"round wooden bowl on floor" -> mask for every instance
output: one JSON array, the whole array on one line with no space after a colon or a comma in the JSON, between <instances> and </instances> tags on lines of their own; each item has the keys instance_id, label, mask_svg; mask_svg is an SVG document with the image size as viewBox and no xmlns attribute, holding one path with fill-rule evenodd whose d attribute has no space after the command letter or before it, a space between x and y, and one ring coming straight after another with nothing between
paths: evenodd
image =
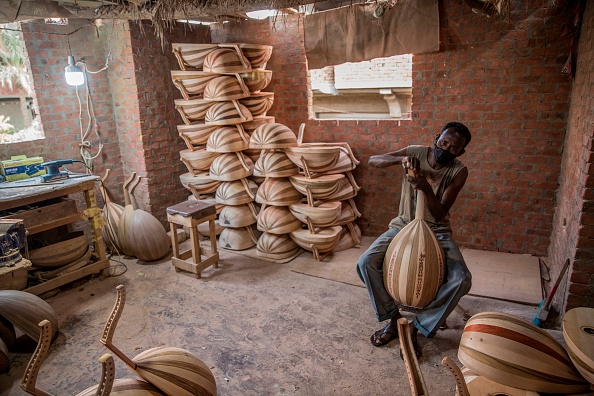
<instances>
[{"instance_id":1,"label":"round wooden bowl on floor","mask_svg":"<svg viewBox=\"0 0 594 396\"><path fill-rule=\"evenodd\" d=\"M328 201L316 206L310 206L305 203L299 203L291 204L289 208L295 217L299 219L302 223L307 223L308 218L314 226L325 227L332 225L336 221L340 214L342 205L340 201Z\"/></svg>"},{"instance_id":2,"label":"round wooden bowl on floor","mask_svg":"<svg viewBox=\"0 0 594 396\"><path fill-rule=\"evenodd\" d=\"M171 77L174 84L180 91L185 99L188 100L193 96L203 95L205 89L210 81L220 76L220 74L214 73L210 73L199 71L183 71L171 70Z\"/></svg>"},{"instance_id":3,"label":"round wooden bowl on floor","mask_svg":"<svg viewBox=\"0 0 594 396\"><path fill-rule=\"evenodd\" d=\"M185 188L193 193L198 199L200 195L209 194L215 192L222 182L211 178L209 172L202 172L198 174L194 175L188 172L180 175L180 180L182 184Z\"/></svg>"},{"instance_id":4,"label":"round wooden bowl on floor","mask_svg":"<svg viewBox=\"0 0 594 396\"><path fill-rule=\"evenodd\" d=\"M259 203L274 206L287 206L301 201L302 197L301 193L294 188L288 179L284 178L267 178L258 188L255 200Z\"/></svg>"},{"instance_id":5,"label":"round wooden bowl on floor","mask_svg":"<svg viewBox=\"0 0 594 396\"><path fill-rule=\"evenodd\" d=\"M253 117L249 110L243 105L236 101L226 101L224 102L208 102L212 104L206 112L204 118L206 124L211 125L220 125L220 126L237 124L253 120Z\"/></svg>"},{"instance_id":6,"label":"round wooden bowl on floor","mask_svg":"<svg viewBox=\"0 0 594 396\"><path fill-rule=\"evenodd\" d=\"M226 205L219 215L219 222L222 226L235 228L246 227L256 223L257 222L258 210L256 206L251 202L246 204L234 206L230 205Z\"/></svg>"},{"instance_id":7,"label":"round wooden bowl on floor","mask_svg":"<svg viewBox=\"0 0 594 396\"><path fill-rule=\"evenodd\" d=\"M509 314L497 312L483 312L470 317L464 328L458 351L458 358L463 365L475 373L481 375L490 380L511 387L546 393L575 393L588 390L589 386L573 365L563 346L544 330L523 319Z\"/></svg>"},{"instance_id":8,"label":"round wooden bowl on floor","mask_svg":"<svg viewBox=\"0 0 594 396\"><path fill-rule=\"evenodd\" d=\"M75 261L84 255L88 248L88 240L86 235L82 232L77 232L64 235L59 242L37 249L29 251L29 259L34 267L42 268L53 267L58 267Z\"/></svg>"},{"instance_id":9,"label":"round wooden bowl on floor","mask_svg":"<svg viewBox=\"0 0 594 396\"><path fill-rule=\"evenodd\" d=\"M265 123L256 128L250 137L250 148L257 149L287 149L291 147L297 147L297 138L293 131L283 124L275 123Z\"/></svg>"},{"instance_id":10,"label":"round wooden bowl on floor","mask_svg":"<svg viewBox=\"0 0 594 396\"><path fill-rule=\"evenodd\" d=\"M188 125L192 124L198 121L204 120L208 111L216 102L208 101L203 100L205 99L192 99L188 100L184 99L175 99L174 101L175 107L180 114L185 124Z\"/></svg>"},{"instance_id":11,"label":"round wooden bowl on floor","mask_svg":"<svg viewBox=\"0 0 594 396\"><path fill-rule=\"evenodd\" d=\"M226 181L232 181L241 179L252 175L254 166L253 162L247 156L240 152L236 152L234 153L228 153L222 154L214 160L210 168L210 177L215 180Z\"/></svg>"},{"instance_id":12,"label":"round wooden bowl on floor","mask_svg":"<svg viewBox=\"0 0 594 396\"><path fill-rule=\"evenodd\" d=\"M567 347L567 351L576 368L582 375L594 387L594 308L584 307L577 307L566 312L563 318L563 334Z\"/></svg>"},{"instance_id":13,"label":"round wooden bowl on floor","mask_svg":"<svg viewBox=\"0 0 594 396\"><path fill-rule=\"evenodd\" d=\"M226 205L222 204L216 202L215 195L213 194L205 194L200 196L200 198L195 197L194 195L190 195L187 200L196 201L201 201L205 202L209 204L215 204L216 210L216 214L219 214Z\"/></svg>"},{"instance_id":14,"label":"round wooden bowl on floor","mask_svg":"<svg viewBox=\"0 0 594 396\"><path fill-rule=\"evenodd\" d=\"M222 126L213 132L208 139L206 147L206 150L214 152L225 153L237 152L245 150L249 148L249 140L243 132L240 126Z\"/></svg>"},{"instance_id":15,"label":"round wooden bowl on floor","mask_svg":"<svg viewBox=\"0 0 594 396\"><path fill-rule=\"evenodd\" d=\"M48 320L52 325L51 339L59 329L57 316L54 310L46 301L35 295L23 291L11 290L0 290L0 315L11 323L14 327L19 329L33 340L38 340L42 329L37 325L44 320Z\"/></svg>"},{"instance_id":16,"label":"round wooden bowl on floor","mask_svg":"<svg viewBox=\"0 0 594 396\"><path fill-rule=\"evenodd\" d=\"M240 53L233 49L227 48L217 48L205 56L203 66L203 71L215 73L238 73L251 71L251 65L247 59Z\"/></svg>"},{"instance_id":17,"label":"round wooden bowl on floor","mask_svg":"<svg viewBox=\"0 0 594 396\"><path fill-rule=\"evenodd\" d=\"M215 125L207 125L203 123L195 123L197 124L185 125L177 125L177 127L180 137L184 140L189 150L196 150L201 148L207 143L208 139L213 132L219 127Z\"/></svg>"},{"instance_id":18,"label":"round wooden bowl on floor","mask_svg":"<svg viewBox=\"0 0 594 396\"><path fill-rule=\"evenodd\" d=\"M293 231L301 228L302 224L291 212L287 207L269 206L259 213L257 221L257 227L259 231L275 234L287 234Z\"/></svg>"},{"instance_id":19,"label":"round wooden bowl on floor","mask_svg":"<svg viewBox=\"0 0 594 396\"><path fill-rule=\"evenodd\" d=\"M147 262L155 261L163 258L169 253L171 246L171 241L162 223L151 214L141 209L135 209L130 219L129 226L129 237L128 241L136 257L140 260Z\"/></svg>"},{"instance_id":20,"label":"round wooden bowl on floor","mask_svg":"<svg viewBox=\"0 0 594 396\"><path fill-rule=\"evenodd\" d=\"M258 239L251 227L236 228L232 228L226 227L221 233L219 237L219 247L232 250L245 250L250 248L256 246Z\"/></svg>"},{"instance_id":21,"label":"round wooden bowl on floor","mask_svg":"<svg viewBox=\"0 0 594 396\"><path fill-rule=\"evenodd\" d=\"M246 85L251 93L257 93L264 89L268 86L271 81L273 72L270 70L251 70L253 71L241 73L240 75Z\"/></svg>"},{"instance_id":22,"label":"round wooden bowl on floor","mask_svg":"<svg viewBox=\"0 0 594 396\"><path fill-rule=\"evenodd\" d=\"M218 44L200 44L178 43L172 43L172 50L175 55L182 70L201 70L203 67L204 60L208 54L218 48Z\"/></svg>"},{"instance_id":23,"label":"round wooden bowl on floor","mask_svg":"<svg viewBox=\"0 0 594 396\"><path fill-rule=\"evenodd\" d=\"M239 100L239 102L245 106L251 112L253 116L265 116L272 106L274 102L274 93L270 92L258 92L260 93L255 93L245 98Z\"/></svg>"},{"instance_id":24,"label":"round wooden bowl on floor","mask_svg":"<svg viewBox=\"0 0 594 396\"><path fill-rule=\"evenodd\" d=\"M322 173L333 169L336 165L340 156L340 147L336 146L309 146L306 144L302 144L297 147L287 148L285 151L290 160L296 165L301 168L307 167L309 172Z\"/></svg>"},{"instance_id":25,"label":"round wooden bowl on floor","mask_svg":"<svg viewBox=\"0 0 594 396\"><path fill-rule=\"evenodd\" d=\"M208 151L206 149L192 150L187 149L179 151L180 157L182 161L186 166L191 173L200 173L198 171L203 171L208 170L213 162L221 154L216 152Z\"/></svg>"},{"instance_id":26,"label":"round wooden bowl on floor","mask_svg":"<svg viewBox=\"0 0 594 396\"><path fill-rule=\"evenodd\" d=\"M250 91L241 78L238 78L234 76L219 76L209 81L204 90L203 97L205 100L216 101L226 101L246 98L250 96Z\"/></svg>"},{"instance_id":27,"label":"round wooden bowl on floor","mask_svg":"<svg viewBox=\"0 0 594 396\"><path fill-rule=\"evenodd\" d=\"M275 123L275 117L271 116L256 116L258 117L253 117L253 120L248 122L243 123L242 125L246 133L251 136L251 135L259 126L270 123Z\"/></svg>"},{"instance_id":28,"label":"round wooden bowl on floor","mask_svg":"<svg viewBox=\"0 0 594 396\"><path fill-rule=\"evenodd\" d=\"M267 233L263 233L258 240L257 247L257 256L270 261L284 261L296 257L301 252L301 248L292 240L289 234L282 234L280 235Z\"/></svg>"},{"instance_id":29,"label":"round wooden bowl on floor","mask_svg":"<svg viewBox=\"0 0 594 396\"><path fill-rule=\"evenodd\" d=\"M254 201L255 196L258 186L254 182L247 179L239 179L241 180L226 182L221 182L221 184L216 191L216 202L227 205L239 205Z\"/></svg>"},{"instance_id":30,"label":"round wooden bowl on floor","mask_svg":"<svg viewBox=\"0 0 594 396\"><path fill-rule=\"evenodd\" d=\"M312 234L308 228L302 228L290 233L291 238L301 247L306 250L313 251L312 246L316 248L319 253L326 253L332 251L339 241L343 227L338 226L323 228Z\"/></svg>"},{"instance_id":31,"label":"round wooden bowl on floor","mask_svg":"<svg viewBox=\"0 0 594 396\"><path fill-rule=\"evenodd\" d=\"M345 175L341 174L337 174L335 175L322 175L312 179L301 175L294 175L289 178L292 184L298 191L304 195L308 195L308 191L314 199L327 199L337 193L341 189L342 185L345 181Z\"/></svg>"},{"instance_id":32,"label":"round wooden bowl on floor","mask_svg":"<svg viewBox=\"0 0 594 396\"><path fill-rule=\"evenodd\" d=\"M335 247L334 246L333 252L337 252L349 249L356 246L360 243L361 237L361 231L358 225L357 226L354 222L350 227L346 225L343 226L343 230L340 237L339 241Z\"/></svg>"},{"instance_id":33,"label":"round wooden bowl on floor","mask_svg":"<svg viewBox=\"0 0 594 396\"><path fill-rule=\"evenodd\" d=\"M264 151L259 157L255 164L254 171L255 176L280 178L281 177L289 177L298 174L299 170L297 166L290 161L284 152L280 151Z\"/></svg>"}]
</instances>

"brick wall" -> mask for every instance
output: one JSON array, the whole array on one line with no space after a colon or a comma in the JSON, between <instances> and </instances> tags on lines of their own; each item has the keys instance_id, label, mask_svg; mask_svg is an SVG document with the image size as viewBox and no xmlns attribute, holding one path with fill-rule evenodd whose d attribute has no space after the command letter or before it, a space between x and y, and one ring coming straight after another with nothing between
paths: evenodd
<instances>
[{"instance_id":1,"label":"brick wall","mask_svg":"<svg viewBox=\"0 0 594 396\"><path fill-rule=\"evenodd\" d=\"M565 20L562 6L545 8L543 1L513 1L513 11L508 22L479 15L454 1L444 0L440 5L440 52L413 56L413 119L401 121L332 121L308 119L307 69L303 43L303 23L299 16L288 16L273 25L271 21L244 21L211 27L212 42L248 42L274 45L274 50L267 68L274 71L272 83L267 90L275 92L275 102L269 114L296 131L302 122L306 122L305 141L348 141L361 163L354 175L362 187L356 200L363 217L359 220L365 235L377 235L386 229L388 221L397 214L401 175L399 169L377 170L365 165L371 155L392 151L410 144L432 144L435 135L447 121L463 121L473 133L473 140L462 160L470 167L469 179L452 210L452 220L456 239L464 246L471 248L546 255L551 233L572 81L560 72L569 51L569 38L559 38Z\"/></svg>"},{"instance_id":2,"label":"brick wall","mask_svg":"<svg viewBox=\"0 0 594 396\"><path fill-rule=\"evenodd\" d=\"M579 42L577 68L572 92L567 131L565 139L560 185L556 198L558 205L554 218L551 242L549 249L549 261L552 284L558 275L565 260L569 258L572 264L557 293L555 304L557 306L565 304L562 312L578 306L594 307L594 151L594 100L592 96L594 89L594 18L594 2L588 2L581 31L581 37Z\"/></svg>"}]
</instances>

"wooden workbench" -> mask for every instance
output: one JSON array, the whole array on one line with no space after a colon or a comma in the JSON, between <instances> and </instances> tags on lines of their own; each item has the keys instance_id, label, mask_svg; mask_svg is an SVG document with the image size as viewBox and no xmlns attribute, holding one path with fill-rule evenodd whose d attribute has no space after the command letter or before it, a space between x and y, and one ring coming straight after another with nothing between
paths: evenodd
<instances>
[{"instance_id":1,"label":"wooden workbench","mask_svg":"<svg viewBox=\"0 0 594 396\"><path fill-rule=\"evenodd\" d=\"M63 216L30 230L25 222L25 226L30 233L34 233L68 224L80 220L85 219L89 222L92 236L92 248L98 258L96 262L91 263L77 270L28 288L23 291L38 295L91 274L100 272L106 277L109 273L109 262L107 258L101 230L102 225L101 210L97 205L95 194L95 186L100 177L87 175L80 177L73 177L61 180L53 184L45 184L40 182L40 178L35 178L25 182L10 182L0 184L0 212L21 206L33 204L55 198L66 197L71 194L80 193L84 194L86 209L81 213L77 211ZM19 218L13 214L12 218Z\"/></svg>"}]
</instances>

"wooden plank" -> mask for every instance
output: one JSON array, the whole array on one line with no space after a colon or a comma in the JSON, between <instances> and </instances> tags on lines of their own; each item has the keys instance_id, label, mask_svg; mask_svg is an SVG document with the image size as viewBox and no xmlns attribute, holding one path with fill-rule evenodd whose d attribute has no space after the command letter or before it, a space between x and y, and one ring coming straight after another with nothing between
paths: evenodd
<instances>
[{"instance_id":1,"label":"wooden plank","mask_svg":"<svg viewBox=\"0 0 594 396\"><path fill-rule=\"evenodd\" d=\"M534 305L538 305L542 298L540 270L538 257L527 255L469 249L462 249L462 254L469 269L472 274L472 287L469 294L477 296L486 297Z\"/></svg>"},{"instance_id":2,"label":"wooden plank","mask_svg":"<svg viewBox=\"0 0 594 396\"><path fill-rule=\"evenodd\" d=\"M54 289L58 287L79 279L83 277L109 268L109 259L97 261L77 270L56 278L28 288L23 291L38 295Z\"/></svg>"},{"instance_id":3,"label":"wooden plank","mask_svg":"<svg viewBox=\"0 0 594 396\"><path fill-rule=\"evenodd\" d=\"M21 219L30 235L33 234L77 221L83 219L82 214L78 212L76 201L70 199L64 198L59 202L47 201L43 201L38 203L34 208L26 210L21 210L13 214L3 217L9 219Z\"/></svg>"}]
</instances>

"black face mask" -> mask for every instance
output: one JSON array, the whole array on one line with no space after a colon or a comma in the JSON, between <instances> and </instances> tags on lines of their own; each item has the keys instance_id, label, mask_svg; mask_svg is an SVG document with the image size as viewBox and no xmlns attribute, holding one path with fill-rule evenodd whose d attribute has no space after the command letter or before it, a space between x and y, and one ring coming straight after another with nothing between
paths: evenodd
<instances>
[{"instance_id":1,"label":"black face mask","mask_svg":"<svg viewBox=\"0 0 594 396\"><path fill-rule=\"evenodd\" d=\"M435 162L441 165L445 165L447 164L457 157L457 156L447 151L440 148L436 145L434 145L433 157L434 157Z\"/></svg>"}]
</instances>

